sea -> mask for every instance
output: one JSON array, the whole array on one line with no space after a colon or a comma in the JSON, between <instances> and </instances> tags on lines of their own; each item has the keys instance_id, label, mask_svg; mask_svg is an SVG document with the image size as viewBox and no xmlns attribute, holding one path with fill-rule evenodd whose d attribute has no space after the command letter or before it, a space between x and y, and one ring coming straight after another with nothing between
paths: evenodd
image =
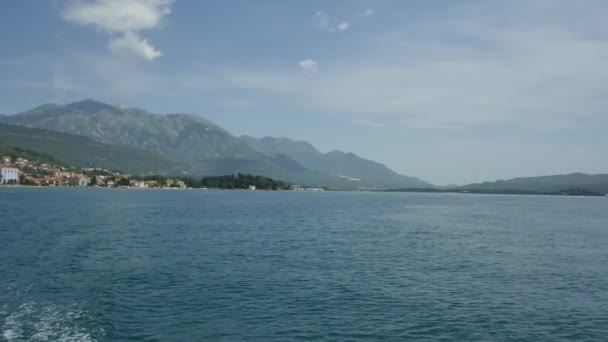
<instances>
[{"instance_id":1,"label":"sea","mask_svg":"<svg viewBox=\"0 0 608 342\"><path fill-rule=\"evenodd\" d=\"M299 192L34 188L0 188L0 341L16 341L608 341L608 197L592 197L347 192Z\"/></svg>"}]
</instances>

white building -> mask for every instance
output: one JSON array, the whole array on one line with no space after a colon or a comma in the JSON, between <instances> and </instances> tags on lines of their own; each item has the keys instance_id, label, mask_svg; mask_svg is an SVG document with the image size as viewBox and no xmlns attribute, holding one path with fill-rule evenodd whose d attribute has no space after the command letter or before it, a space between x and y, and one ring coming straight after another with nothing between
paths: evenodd
<instances>
[{"instance_id":1,"label":"white building","mask_svg":"<svg viewBox=\"0 0 608 342\"><path fill-rule=\"evenodd\" d=\"M135 188L147 188L147 184L143 181L132 181L130 185L130 187Z\"/></svg>"},{"instance_id":2,"label":"white building","mask_svg":"<svg viewBox=\"0 0 608 342\"><path fill-rule=\"evenodd\" d=\"M71 186L84 187L88 186L90 180L86 177L73 177L69 179L69 185Z\"/></svg>"},{"instance_id":3,"label":"white building","mask_svg":"<svg viewBox=\"0 0 608 342\"><path fill-rule=\"evenodd\" d=\"M19 169L15 168L2 166L1 168L0 166L0 184L17 184L19 181Z\"/></svg>"}]
</instances>

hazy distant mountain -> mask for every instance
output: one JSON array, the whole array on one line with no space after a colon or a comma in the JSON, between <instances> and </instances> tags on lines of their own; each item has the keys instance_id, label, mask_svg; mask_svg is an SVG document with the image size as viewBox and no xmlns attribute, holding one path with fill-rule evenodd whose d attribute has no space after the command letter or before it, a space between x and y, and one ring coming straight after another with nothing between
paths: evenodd
<instances>
[{"instance_id":1,"label":"hazy distant mountain","mask_svg":"<svg viewBox=\"0 0 608 342\"><path fill-rule=\"evenodd\" d=\"M505 180L500 180L492 182L475 183L466 185L460 188L467 189L490 190L522 190L544 192L557 192L566 189L573 189L578 188L603 193L608 193L608 174L599 174L593 175L581 173L574 173L570 174L534 177L524 177Z\"/></svg>"},{"instance_id":2,"label":"hazy distant mountain","mask_svg":"<svg viewBox=\"0 0 608 342\"><path fill-rule=\"evenodd\" d=\"M238 138L244 143L256 150L266 155L274 155L281 154L286 155L302 164L303 166L312 165L321 158L323 154L319 151L311 144L305 141L301 141L283 137L271 137L257 138L245 135Z\"/></svg>"},{"instance_id":3,"label":"hazy distant mountain","mask_svg":"<svg viewBox=\"0 0 608 342\"><path fill-rule=\"evenodd\" d=\"M311 144L305 141L298 141L282 137L277 138L271 137L257 138L249 136L242 136L238 138L247 145L260 152L270 156L281 154L288 156L309 169L321 172L362 187L370 186L389 187L432 187L432 185L419 179L398 174L384 165L376 162L364 159L352 153L347 153L339 151L334 151L327 153L321 153Z\"/></svg>"},{"instance_id":4,"label":"hazy distant mountain","mask_svg":"<svg viewBox=\"0 0 608 342\"><path fill-rule=\"evenodd\" d=\"M103 144L86 137L67 134L49 130L10 125L0 124L0 144L45 154L62 163L70 166L85 167L91 166L102 167L112 170L116 169L135 174L153 173L164 174L179 174L186 171L178 161L168 156L118 145Z\"/></svg>"},{"instance_id":5,"label":"hazy distant mountain","mask_svg":"<svg viewBox=\"0 0 608 342\"><path fill-rule=\"evenodd\" d=\"M219 126L199 116L187 114L153 114L140 109L108 104L92 100L84 100L66 105L46 104L28 111L0 119L7 123L89 137L100 143L111 145L120 145L172 158L175 168L197 175L208 175L227 174L240 172L258 174L298 183L343 188L409 186L430 185L413 178L398 175L383 165L362 159L354 155L338 152L322 154L309 144L288 139L272 141L278 150L270 152L254 146L245 138L238 139Z\"/></svg>"}]
</instances>

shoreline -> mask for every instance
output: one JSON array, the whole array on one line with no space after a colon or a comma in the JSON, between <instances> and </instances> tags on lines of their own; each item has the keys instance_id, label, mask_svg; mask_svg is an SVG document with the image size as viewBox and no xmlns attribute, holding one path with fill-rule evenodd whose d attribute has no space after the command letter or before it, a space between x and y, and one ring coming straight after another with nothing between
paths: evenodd
<instances>
[{"instance_id":1,"label":"shoreline","mask_svg":"<svg viewBox=\"0 0 608 342\"><path fill-rule=\"evenodd\" d=\"M339 190L309 191L303 190L278 190L258 189L254 190L244 189L232 189L210 188L181 188L159 187L146 188L130 187L87 187L65 186L51 186L29 185L0 185L0 189L6 188L7 189L25 189L29 188L46 189L59 189L102 190L143 190L158 190L181 191L188 191L192 190L205 191L234 191L257 192L314 192L337 191L341 191Z\"/></svg>"},{"instance_id":2,"label":"shoreline","mask_svg":"<svg viewBox=\"0 0 608 342\"><path fill-rule=\"evenodd\" d=\"M580 198L593 197L608 197L608 194L592 194L594 195L584 194L580 195L576 194L552 193L530 192L494 192L472 191L449 191L445 190L433 191L399 190L328 190L318 191L296 190L276 190L258 189L254 190L244 189L199 188L178 188L160 187L148 188L126 187L86 187L64 186L18 185L0 185L0 190L5 189L50 189L107 190L136 190L144 191L148 190L153 191L230 191L253 192L294 192L298 193L335 192L349 192L372 193L404 193L427 194L444 194L467 195L492 195L515 196L541 196L564 197L576 197Z\"/></svg>"}]
</instances>

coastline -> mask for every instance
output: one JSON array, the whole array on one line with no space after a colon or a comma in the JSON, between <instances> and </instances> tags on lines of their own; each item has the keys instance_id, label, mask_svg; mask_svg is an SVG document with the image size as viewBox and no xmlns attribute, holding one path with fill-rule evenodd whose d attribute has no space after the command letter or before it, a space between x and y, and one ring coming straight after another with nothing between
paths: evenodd
<instances>
[{"instance_id":1,"label":"coastline","mask_svg":"<svg viewBox=\"0 0 608 342\"><path fill-rule=\"evenodd\" d=\"M434 190L425 191L421 189L402 189L372 190L325 190L321 191L299 190L278 190L258 189L254 190L244 189L201 188L183 188L161 187L142 188L136 187L88 187L66 186L51 186L29 185L0 185L0 192L3 189L61 189L84 190L108 190L159 191L229 191L252 192L301 192L305 193L314 192L348 192L371 193L404 193L427 194L442 194L465 195L491 195L514 196L533 196L572 197L578 198L589 197L608 197L608 194L588 194L584 195L572 194L568 194L557 192L546 193L540 192L513 191L509 192L468 191L448 190Z\"/></svg>"}]
</instances>

